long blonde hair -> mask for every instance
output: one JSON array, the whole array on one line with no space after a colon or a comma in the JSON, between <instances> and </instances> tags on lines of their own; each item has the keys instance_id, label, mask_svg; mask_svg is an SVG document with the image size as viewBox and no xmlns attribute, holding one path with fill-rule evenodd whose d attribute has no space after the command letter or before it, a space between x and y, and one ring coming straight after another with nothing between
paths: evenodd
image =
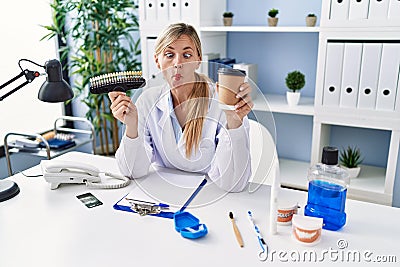
<instances>
[{"instance_id":1,"label":"long blonde hair","mask_svg":"<svg viewBox=\"0 0 400 267\"><path fill-rule=\"evenodd\" d=\"M199 147L199 145L201 138L203 126L208 109L209 97L208 81L206 77L195 72L195 78L194 85L187 104L188 112L186 118L183 132L186 143L186 156L188 159L191 155L194 148L195 153ZM155 47L155 55L157 56L161 53L172 43L184 35L188 36L192 41L200 58L201 58L202 54L201 41L196 31L193 26L183 23L176 23L168 26L164 31L157 39Z\"/></svg>"}]
</instances>

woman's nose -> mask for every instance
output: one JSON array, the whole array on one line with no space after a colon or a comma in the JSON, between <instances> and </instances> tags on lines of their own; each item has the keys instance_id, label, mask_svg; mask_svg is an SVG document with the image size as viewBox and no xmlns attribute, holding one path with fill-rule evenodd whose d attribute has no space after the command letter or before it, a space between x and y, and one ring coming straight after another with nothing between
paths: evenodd
<instances>
[{"instance_id":1,"label":"woman's nose","mask_svg":"<svg viewBox=\"0 0 400 267\"><path fill-rule=\"evenodd\" d=\"M180 69L184 66L183 65L179 63L179 65L177 62L175 65L174 63L174 68Z\"/></svg>"},{"instance_id":2,"label":"woman's nose","mask_svg":"<svg viewBox=\"0 0 400 267\"><path fill-rule=\"evenodd\" d=\"M174 61L174 68L179 68L179 69L183 67L183 66L182 62L181 57L177 56Z\"/></svg>"}]
</instances>

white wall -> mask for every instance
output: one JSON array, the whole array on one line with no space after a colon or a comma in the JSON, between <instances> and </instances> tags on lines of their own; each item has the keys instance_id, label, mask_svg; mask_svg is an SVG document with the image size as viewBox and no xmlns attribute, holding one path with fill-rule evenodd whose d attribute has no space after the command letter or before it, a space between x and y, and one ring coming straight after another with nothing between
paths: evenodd
<instances>
[{"instance_id":1,"label":"white wall","mask_svg":"<svg viewBox=\"0 0 400 267\"><path fill-rule=\"evenodd\" d=\"M4 83L20 73L21 71L18 66L18 60L24 58L29 59L43 66L47 60L57 58L56 45L54 40L48 41L39 41L48 32L39 25L51 25L51 12L49 0L20 0L18 1L2 1L1 5L0 28L0 84ZM54 119L62 114L62 104L58 103L49 103L41 102L37 97L39 89L42 84L45 80L45 76L40 76L31 83L22 88L17 92L0 102L0 145L2 145L4 135L8 132L28 132L32 133L41 132L52 128ZM0 91L1 96L25 81L24 77L21 78ZM45 73L45 69L26 62L21 63L22 68Z\"/></svg>"}]
</instances>

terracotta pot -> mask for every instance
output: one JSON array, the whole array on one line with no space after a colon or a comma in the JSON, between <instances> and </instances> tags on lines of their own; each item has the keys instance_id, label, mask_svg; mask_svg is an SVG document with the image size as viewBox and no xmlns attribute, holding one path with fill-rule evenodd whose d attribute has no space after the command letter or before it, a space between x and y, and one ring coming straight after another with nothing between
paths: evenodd
<instances>
[{"instance_id":1,"label":"terracotta pot","mask_svg":"<svg viewBox=\"0 0 400 267\"><path fill-rule=\"evenodd\" d=\"M269 17L268 18L268 25L271 26L277 26L278 22L278 18L276 17L273 18Z\"/></svg>"},{"instance_id":2,"label":"terracotta pot","mask_svg":"<svg viewBox=\"0 0 400 267\"><path fill-rule=\"evenodd\" d=\"M317 17L308 17L307 15L306 20L306 26L310 27L314 27L316 25Z\"/></svg>"},{"instance_id":3,"label":"terracotta pot","mask_svg":"<svg viewBox=\"0 0 400 267\"><path fill-rule=\"evenodd\" d=\"M232 26L233 18L231 17L225 17L224 16L223 21L224 26Z\"/></svg>"}]
</instances>

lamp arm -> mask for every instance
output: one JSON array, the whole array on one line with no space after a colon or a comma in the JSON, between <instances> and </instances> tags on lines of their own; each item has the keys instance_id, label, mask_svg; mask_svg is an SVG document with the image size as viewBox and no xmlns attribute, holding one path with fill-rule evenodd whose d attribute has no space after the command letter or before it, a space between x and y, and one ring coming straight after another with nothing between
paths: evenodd
<instances>
[{"instance_id":1,"label":"lamp arm","mask_svg":"<svg viewBox=\"0 0 400 267\"><path fill-rule=\"evenodd\" d=\"M25 76L26 80L26 81L7 93L0 97L0 101L1 101L7 97L20 89L29 83L31 83L36 77L40 76L40 73L36 71L24 70L19 74L5 83L1 85L0 86L0 90L18 79L23 76Z\"/></svg>"},{"instance_id":2,"label":"lamp arm","mask_svg":"<svg viewBox=\"0 0 400 267\"><path fill-rule=\"evenodd\" d=\"M16 76L0 86L0 90L10 84L24 75L24 71L21 72L21 73Z\"/></svg>"}]
</instances>

